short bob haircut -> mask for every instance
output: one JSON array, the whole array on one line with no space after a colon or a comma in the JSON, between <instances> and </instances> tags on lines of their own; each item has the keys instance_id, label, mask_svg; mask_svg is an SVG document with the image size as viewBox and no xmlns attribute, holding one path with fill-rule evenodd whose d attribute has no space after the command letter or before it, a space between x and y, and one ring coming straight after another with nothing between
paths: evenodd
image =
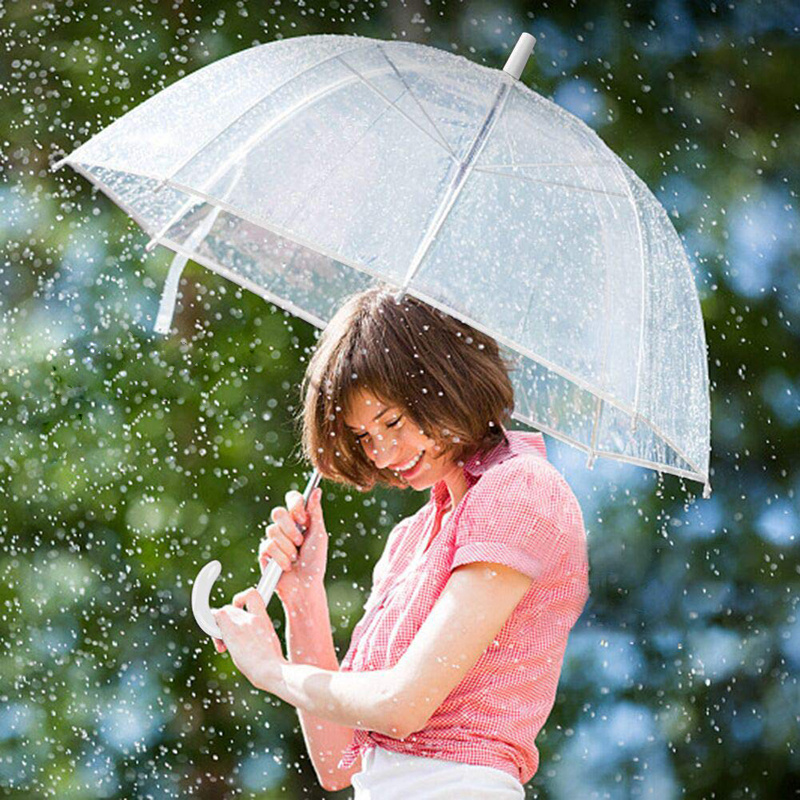
<instances>
[{"instance_id":1,"label":"short bob haircut","mask_svg":"<svg viewBox=\"0 0 800 800\"><path fill-rule=\"evenodd\" d=\"M514 391L508 374L514 369L494 339L407 294L398 303L394 290L378 285L349 297L322 332L303 379L301 388L302 406L296 421L304 455L325 478L367 492L377 483L404 488L408 486L388 468L377 469L344 421L358 389L368 391L385 404L399 407L420 430L439 445L447 458L461 465L474 453L486 450L505 440L504 428L514 407Z\"/></svg>"}]
</instances>

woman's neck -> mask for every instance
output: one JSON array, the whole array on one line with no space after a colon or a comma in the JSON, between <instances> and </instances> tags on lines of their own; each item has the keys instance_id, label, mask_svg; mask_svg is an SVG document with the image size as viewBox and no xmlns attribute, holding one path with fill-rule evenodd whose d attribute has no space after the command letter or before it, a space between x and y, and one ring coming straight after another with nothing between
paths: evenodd
<instances>
[{"instance_id":1,"label":"woman's neck","mask_svg":"<svg viewBox=\"0 0 800 800\"><path fill-rule=\"evenodd\" d=\"M469 488L466 477L461 467L454 465L452 470L443 477L449 493L450 499L450 510L455 509L458 504Z\"/></svg>"}]
</instances>

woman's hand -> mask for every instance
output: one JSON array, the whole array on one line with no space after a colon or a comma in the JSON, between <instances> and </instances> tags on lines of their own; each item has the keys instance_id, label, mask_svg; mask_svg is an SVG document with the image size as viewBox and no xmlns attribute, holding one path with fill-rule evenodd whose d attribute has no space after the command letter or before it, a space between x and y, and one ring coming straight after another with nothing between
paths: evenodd
<instances>
[{"instance_id":1,"label":"woman's hand","mask_svg":"<svg viewBox=\"0 0 800 800\"><path fill-rule=\"evenodd\" d=\"M276 592L284 606L288 606L317 583L324 582L328 548L328 536L325 526L321 505L321 488L317 487L309 498L308 507L304 510L302 494L293 490L286 494L286 507L274 507L271 513L272 524L268 525L265 538L260 544L258 557L262 572L269 559L275 559L284 571L276 587ZM219 639L213 638L218 652L225 652L225 644ZM296 527L295 521L307 527L305 537Z\"/></svg>"},{"instance_id":2,"label":"woman's hand","mask_svg":"<svg viewBox=\"0 0 800 800\"><path fill-rule=\"evenodd\" d=\"M321 504L322 489L317 487L309 498L308 505L304 510L301 492L291 491L286 494L286 507L275 507L271 513L272 524L266 528L266 539L261 542L259 549L259 561L262 571L266 566L268 559L276 559L284 571L276 587L276 592L284 605L289 604L301 594L324 580L328 549L328 536L325 526ZM296 522L306 527L305 536L296 528Z\"/></svg>"},{"instance_id":3,"label":"woman's hand","mask_svg":"<svg viewBox=\"0 0 800 800\"><path fill-rule=\"evenodd\" d=\"M269 691L280 678L280 665L288 663L282 654L281 643L267 614L263 599L254 586L237 594L232 604L211 611L223 635L224 643L214 639L219 652L227 648L235 665L246 678L257 688Z\"/></svg>"}]
</instances>

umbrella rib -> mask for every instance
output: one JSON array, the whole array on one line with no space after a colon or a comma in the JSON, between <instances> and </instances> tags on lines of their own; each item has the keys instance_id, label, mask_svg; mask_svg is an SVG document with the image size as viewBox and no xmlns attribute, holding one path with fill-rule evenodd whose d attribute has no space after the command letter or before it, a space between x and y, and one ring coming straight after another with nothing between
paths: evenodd
<instances>
[{"instance_id":1,"label":"umbrella rib","mask_svg":"<svg viewBox=\"0 0 800 800\"><path fill-rule=\"evenodd\" d=\"M405 85L408 92L420 110L428 120L441 139L442 142L455 160L457 156L450 146L434 121L427 112L421 102L412 91L410 86L392 60L390 59L383 46L379 44L377 48L394 71L400 81Z\"/></svg>"},{"instance_id":2,"label":"umbrella rib","mask_svg":"<svg viewBox=\"0 0 800 800\"><path fill-rule=\"evenodd\" d=\"M474 163L480 154L510 95L510 87L501 76L501 81L496 93L494 101L481 126L471 144L464 159L459 165L455 175L445 191L443 199L438 208L430 225L412 258L397 297L401 297L409 286L439 231L445 222L461 192L466 181L475 167Z\"/></svg>"},{"instance_id":3,"label":"umbrella rib","mask_svg":"<svg viewBox=\"0 0 800 800\"><path fill-rule=\"evenodd\" d=\"M293 243L369 276L378 281L386 281L386 275L375 271L363 264L357 263L323 246L247 214L225 202L210 196L197 189L172 180L169 184L171 188L190 197L196 197L198 202L203 202L220 208L231 215ZM138 214L135 208L105 184L79 165L71 165L77 172L85 177L124 211L139 225L144 232L149 234L149 226L146 220ZM187 252L190 258L216 272L224 271L227 278L233 275L227 268L210 266L207 259L180 246L168 239L163 239L160 243L176 252ZM127 174L136 175L155 181L159 180L157 176L141 172L128 171ZM96 166L113 171L119 171L110 166L99 164L86 165ZM238 278L230 277L236 283ZM324 323L320 325L314 322L319 327L324 327Z\"/></svg>"},{"instance_id":4,"label":"umbrella rib","mask_svg":"<svg viewBox=\"0 0 800 800\"><path fill-rule=\"evenodd\" d=\"M515 149L513 143L509 129L508 123L504 118L503 123L500 129L504 135L507 151L512 162L516 161Z\"/></svg>"},{"instance_id":5,"label":"umbrella rib","mask_svg":"<svg viewBox=\"0 0 800 800\"><path fill-rule=\"evenodd\" d=\"M339 57L339 61L350 70L371 90L378 95L381 99L413 125L431 141L438 146L444 148L453 160L457 160L447 144L439 141L426 130L415 120L404 111L396 105L396 101L391 100L379 89L368 80L356 69Z\"/></svg>"},{"instance_id":6,"label":"umbrella rib","mask_svg":"<svg viewBox=\"0 0 800 800\"><path fill-rule=\"evenodd\" d=\"M634 417L633 421L635 425L639 417L638 413L641 376L643 366L645 345L645 324L649 309L649 295L647 283L646 265L644 255L644 244L638 206L635 202L630 187L623 170L623 178L630 194L630 201L634 209L634 216L636 224L639 247L641 285L642 289L639 344L639 350L637 362L637 371L635 384L634 405Z\"/></svg>"},{"instance_id":7,"label":"umbrella rib","mask_svg":"<svg viewBox=\"0 0 800 800\"><path fill-rule=\"evenodd\" d=\"M607 370L610 318L611 320L610 307L608 269L603 272L604 296L604 306L602 336L602 358L600 370L600 380L604 390L607 385ZM592 469L596 456L600 421L603 408L603 398L597 398L590 442L590 452L587 461L587 466ZM600 224L600 233L606 258L610 256L608 244L607 226ZM600 198L595 195L591 199L598 221L603 220L600 208ZM605 205L612 205L606 201ZM611 211L615 212L612 206Z\"/></svg>"},{"instance_id":8,"label":"umbrella rib","mask_svg":"<svg viewBox=\"0 0 800 800\"><path fill-rule=\"evenodd\" d=\"M187 260L185 256L178 254L174 258L165 281L158 313L154 328L158 332L165 334L169 332L173 317L177 298L177 293L180 279ZM204 204L211 209L200 221L185 241L189 250L196 251L213 228L222 209L218 206ZM239 162L229 185L224 194L226 199L238 183L243 167L243 162Z\"/></svg>"},{"instance_id":9,"label":"umbrella rib","mask_svg":"<svg viewBox=\"0 0 800 800\"><path fill-rule=\"evenodd\" d=\"M556 181L551 181L535 178L525 175L521 175L514 173L503 172L485 167L477 166L474 171L490 174L495 174L544 185L563 188L572 190L598 194L606 196L611 196L624 198L628 197L625 193L596 189L589 187L584 187Z\"/></svg>"},{"instance_id":10,"label":"umbrella rib","mask_svg":"<svg viewBox=\"0 0 800 800\"><path fill-rule=\"evenodd\" d=\"M632 208L637 234L637 241L639 253L640 275L642 294L640 320L639 338L632 419L632 428L634 432L639 416L638 411L645 343L644 334L648 300L646 267L644 255L644 243L638 205L634 198L630 182L624 170L631 170L621 159L612 153L612 159L606 159L620 176L626 191L625 196L629 201ZM596 149L598 143L602 151L609 151L608 147L592 129L581 125L574 117L556 105L557 113L561 114L567 126L573 130L578 137L590 144ZM691 462L681 454L687 463Z\"/></svg>"},{"instance_id":11,"label":"umbrella rib","mask_svg":"<svg viewBox=\"0 0 800 800\"><path fill-rule=\"evenodd\" d=\"M647 311L646 309L648 296L645 270L644 245L638 205L634 198L630 183L625 173L625 169L631 169L618 157L612 157L611 162L620 176L626 191L626 196L632 207L637 234L637 242L639 251L640 273L642 292L639 337L639 343L635 383L633 420L632 424L634 431L638 415L638 411L641 377L644 354L644 330ZM582 139L596 146L591 137L598 142L601 148L609 149L599 136L590 128L580 125L576 119L561 109L565 121L575 132Z\"/></svg>"},{"instance_id":12,"label":"umbrella rib","mask_svg":"<svg viewBox=\"0 0 800 800\"><path fill-rule=\"evenodd\" d=\"M283 123L299 110L341 86L345 81L339 81L302 101L277 119L270 119L268 124L251 137L214 170L203 186L203 190L209 187L242 153L247 151L268 132ZM405 116L427 137L438 146L442 146L439 142L385 97L364 77L342 60L341 56L365 49L369 46L354 48L344 53L329 57L303 71L300 75L328 61L338 60L354 74L356 79L360 80L381 96L389 105ZM187 164L207 147L210 143L225 131L221 131L199 149L178 168L172 171L171 175L161 178L154 191L158 191L165 186L174 182L174 178ZM173 224L181 218L188 208L183 205L146 245L146 251L150 252L158 243L159 239L166 233ZM249 108L239 118L256 105L266 99L267 95Z\"/></svg>"}]
</instances>

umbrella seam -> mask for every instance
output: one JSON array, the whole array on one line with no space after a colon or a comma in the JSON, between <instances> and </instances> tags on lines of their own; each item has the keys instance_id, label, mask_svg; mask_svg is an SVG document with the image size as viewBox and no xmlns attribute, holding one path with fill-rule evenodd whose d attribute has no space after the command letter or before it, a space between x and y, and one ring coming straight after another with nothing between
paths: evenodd
<instances>
[{"instance_id":1,"label":"umbrella seam","mask_svg":"<svg viewBox=\"0 0 800 800\"><path fill-rule=\"evenodd\" d=\"M410 86L406 81L399 69L389 57L382 45L378 43L377 48L381 53L400 79L407 89L409 94L430 123L433 128L437 133L445 146L451 154L454 160L457 160L457 156L436 124L427 112L421 102L412 91Z\"/></svg>"},{"instance_id":2,"label":"umbrella seam","mask_svg":"<svg viewBox=\"0 0 800 800\"><path fill-rule=\"evenodd\" d=\"M619 192L607 191L588 187L584 187L553 181L548 181L536 178L530 176L517 174L512 172L503 172L493 169L476 166L473 171L489 174L495 174L541 184L548 186L558 187L591 193L624 198L629 195Z\"/></svg>"},{"instance_id":3,"label":"umbrella seam","mask_svg":"<svg viewBox=\"0 0 800 800\"><path fill-rule=\"evenodd\" d=\"M355 51L367 49L373 45L366 44L357 46L325 58L308 66L296 74L288 78L250 105L230 122L226 127L219 131L210 138L168 175L163 178L165 182L169 181L209 146L255 108L288 84L330 61L337 59L342 55L351 53Z\"/></svg>"},{"instance_id":4,"label":"umbrella seam","mask_svg":"<svg viewBox=\"0 0 800 800\"><path fill-rule=\"evenodd\" d=\"M602 271L604 287L602 342L600 376L600 381L604 391L607 386L607 370L609 339L610 308L608 269ZM596 448L603 405L603 399L597 398L590 444L591 450L586 464L591 468L596 458ZM608 245L607 226L600 224L600 231L606 263L610 262L610 249ZM603 219L599 198L593 195L590 199L599 222ZM605 204L615 218L616 215L612 201L606 200ZM581 167L574 167L575 172L582 172Z\"/></svg>"},{"instance_id":5,"label":"umbrella seam","mask_svg":"<svg viewBox=\"0 0 800 800\"><path fill-rule=\"evenodd\" d=\"M394 109L422 133L427 138L441 148L443 143L438 141L427 131L423 128L411 117L401 109L368 80L356 69L339 57L339 61L354 73L359 80L382 99L389 107ZM458 160L451 150L445 143L444 147L453 160Z\"/></svg>"},{"instance_id":6,"label":"umbrella seam","mask_svg":"<svg viewBox=\"0 0 800 800\"><path fill-rule=\"evenodd\" d=\"M600 146L611 154L611 162L620 174L634 210L640 259L640 267L642 287L642 297L640 323L639 352L638 356L634 398L634 422L638 414L638 403L644 346L644 332L645 308L647 301L647 296L645 280L644 247L637 206L634 200L628 180L620 166L619 162L626 166L620 157L616 155L592 128L556 103L541 96L523 84L519 84L519 90L530 97L533 102L543 106L562 118L581 138L592 143L596 150L597 144L592 140L592 136Z\"/></svg>"}]
</instances>

